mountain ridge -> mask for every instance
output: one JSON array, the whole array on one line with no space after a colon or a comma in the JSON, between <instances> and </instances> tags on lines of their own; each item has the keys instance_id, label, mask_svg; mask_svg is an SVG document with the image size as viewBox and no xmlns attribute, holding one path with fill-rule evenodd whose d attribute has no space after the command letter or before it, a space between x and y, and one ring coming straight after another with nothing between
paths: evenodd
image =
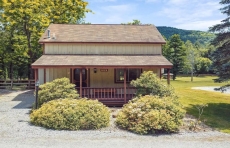
<instances>
[{"instance_id":1,"label":"mountain ridge","mask_svg":"<svg viewBox=\"0 0 230 148\"><path fill-rule=\"evenodd\" d=\"M190 30L180 29L172 27L166 26L156 26L159 31L162 35L168 39L173 35L175 34L179 34L181 38L181 41L182 39L185 43L188 39L189 40L193 43L199 42L201 44L209 44L211 40L212 41L215 37L215 34L208 32L196 30Z\"/></svg>"}]
</instances>

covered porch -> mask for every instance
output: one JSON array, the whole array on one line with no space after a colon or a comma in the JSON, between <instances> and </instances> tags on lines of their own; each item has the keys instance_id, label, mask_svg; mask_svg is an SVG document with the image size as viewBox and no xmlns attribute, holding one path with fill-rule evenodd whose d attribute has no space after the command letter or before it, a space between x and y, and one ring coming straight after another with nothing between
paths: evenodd
<instances>
[{"instance_id":1,"label":"covered porch","mask_svg":"<svg viewBox=\"0 0 230 148\"><path fill-rule=\"evenodd\" d=\"M169 85L170 81L170 69L173 65L160 55L144 56L111 56L85 55L44 55L31 65L35 70L35 80L39 80L42 84L53 80L57 78L65 77L69 78L71 83L75 84L75 88L76 88L81 97L85 97L91 99L96 99L108 106L121 106L126 103L134 97L136 92L136 89L130 85L130 81L137 79L143 71L152 71L158 75L161 79L161 69L168 69L167 81Z\"/></svg>"}]
</instances>

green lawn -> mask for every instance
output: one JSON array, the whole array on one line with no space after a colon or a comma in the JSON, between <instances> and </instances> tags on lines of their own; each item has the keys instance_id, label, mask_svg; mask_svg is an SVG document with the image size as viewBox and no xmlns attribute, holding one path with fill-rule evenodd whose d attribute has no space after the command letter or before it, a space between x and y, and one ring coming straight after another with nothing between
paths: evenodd
<instances>
[{"instance_id":1,"label":"green lawn","mask_svg":"<svg viewBox=\"0 0 230 148\"><path fill-rule=\"evenodd\" d=\"M206 124L214 128L223 132L230 133L230 94L224 94L219 92L215 92L199 90L194 90L190 88L192 87L207 86L221 86L225 84L223 83L215 83L214 84L213 79L217 77L206 76L208 77L194 77L194 82L190 82L190 77L177 77L176 81L171 81L172 86L174 87L176 92L179 96L180 97L180 101L184 106L188 114L194 115L194 116L198 117L198 111L195 106L198 104L208 104L208 107L205 108L202 117L203 120L206 120Z\"/></svg>"}]
</instances>

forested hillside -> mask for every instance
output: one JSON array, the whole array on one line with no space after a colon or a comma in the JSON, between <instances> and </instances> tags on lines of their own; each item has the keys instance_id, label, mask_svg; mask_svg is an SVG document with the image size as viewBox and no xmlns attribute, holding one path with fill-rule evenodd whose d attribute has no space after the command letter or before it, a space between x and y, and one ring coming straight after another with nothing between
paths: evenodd
<instances>
[{"instance_id":1,"label":"forested hillside","mask_svg":"<svg viewBox=\"0 0 230 148\"><path fill-rule=\"evenodd\" d=\"M181 39L185 42L188 40L189 40L193 43L195 43L197 41L201 43L201 44L205 44L209 43L213 38L214 40L215 35L212 33L201 31L187 30L179 29L171 27L162 26L158 26L157 28L163 36L165 36L168 40L172 35L177 34L179 34Z\"/></svg>"}]
</instances>

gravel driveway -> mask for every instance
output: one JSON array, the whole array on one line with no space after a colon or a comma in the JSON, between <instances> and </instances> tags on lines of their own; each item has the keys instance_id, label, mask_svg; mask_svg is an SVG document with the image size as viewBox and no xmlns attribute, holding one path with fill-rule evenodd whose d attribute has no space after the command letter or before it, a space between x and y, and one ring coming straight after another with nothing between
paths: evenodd
<instances>
[{"instance_id":1,"label":"gravel driveway","mask_svg":"<svg viewBox=\"0 0 230 148\"><path fill-rule=\"evenodd\" d=\"M224 148L230 148L230 134L226 134L216 131L196 132L182 131L176 134L166 135L152 135L142 136L138 135L125 131L115 128L113 124L109 127L101 130L91 131L93 130L83 131L62 131L48 130L43 128L30 125L29 120L29 113L31 109L32 104L34 101L33 91L15 91L9 92L0 90L0 148L12 148L16 147L20 148L53 147L57 148L70 147L74 147L79 148L84 147L95 148L99 147L104 148L115 148L119 147L136 148L152 148L156 147L177 148L217 148L215 147Z\"/></svg>"}]
</instances>

